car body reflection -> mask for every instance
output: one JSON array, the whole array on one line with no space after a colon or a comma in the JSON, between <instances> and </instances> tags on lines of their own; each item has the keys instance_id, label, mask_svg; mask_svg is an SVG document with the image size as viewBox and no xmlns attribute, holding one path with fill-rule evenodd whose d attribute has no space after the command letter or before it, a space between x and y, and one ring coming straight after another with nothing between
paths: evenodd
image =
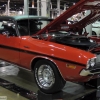
<instances>
[{"instance_id":1,"label":"car body reflection","mask_svg":"<svg viewBox=\"0 0 100 100\"><path fill-rule=\"evenodd\" d=\"M17 76L19 71L19 68L13 65L3 61L0 61L0 76L4 76L11 75Z\"/></svg>"}]
</instances>

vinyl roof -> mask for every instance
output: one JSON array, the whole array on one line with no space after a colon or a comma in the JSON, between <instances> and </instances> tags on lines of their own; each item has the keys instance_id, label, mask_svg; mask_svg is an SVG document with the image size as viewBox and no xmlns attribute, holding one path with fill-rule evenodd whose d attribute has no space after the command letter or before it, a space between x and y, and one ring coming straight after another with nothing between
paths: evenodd
<instances>
[{"instance_id":1,"label":"vinyl roof","mask_svg":"<svg viewBox=\"0 0 100 100\"><path fill-rule=\"evenodd\" d=\"M7 20L5 19L8 19L11 20L9 19L14 20L12 19L16 20L29 19L49 19L51 18L40 16L33 16L24 15L20 16L0 16L1 21L3 19Z\"/></svg>"}]
</instances>

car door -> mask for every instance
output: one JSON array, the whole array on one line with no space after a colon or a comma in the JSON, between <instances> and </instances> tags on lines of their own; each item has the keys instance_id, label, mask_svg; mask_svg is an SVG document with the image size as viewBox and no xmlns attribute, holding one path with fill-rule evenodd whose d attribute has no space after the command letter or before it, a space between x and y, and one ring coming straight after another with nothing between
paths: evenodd
<instances>
[{"instance_id":1,"label":"car door","mask_svg":"<svg viewBox=\"0 0 100 100\"><path fill-rule=\"evenodd\" d=\"M7 23L5 24L2 23L3 25L2 24L3 28L1 33L0 31L0 59L1 59L14 63L19 63L19 51L20 41L20 37L17 35L16 26L14 23L15 22L4 21Z\"/></svg>"}]
</instances>

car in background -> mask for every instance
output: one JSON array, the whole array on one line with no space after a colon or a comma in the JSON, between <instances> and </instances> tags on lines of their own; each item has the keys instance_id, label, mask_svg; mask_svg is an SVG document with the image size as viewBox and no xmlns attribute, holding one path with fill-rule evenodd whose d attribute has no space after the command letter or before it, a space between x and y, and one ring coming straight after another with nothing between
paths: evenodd
<instances>
[{"instance_id":1,"label":"car in background","mask_svg":"<svg viewBox=\"0 0 100 100\"><path fill-rule=\"evenodd\" d=\"M92 24L92 35L95 36L100 36L100 20L98 20Z\"/></svg>"},{"instance_id":2,"label":"car in background","mask_svg":"<svg viewBox=\"0 0 100 100\"><path fill-rule=\"evenodd\" d=\"M95 11L99 11L97 10L100 9L100 5L99 7L100 0L81 0L78 2L70 8L65 11L65 12L55 19L53 20L49 18L45 17L37 16L13 16L15 17L9 16L1 16L0 19L1 24L0 29L0 59L10 63L12 63L30 71L34 74L34 78L40 90L45 93L55 93L61 90L65 85L66 81L79 82L86 82L92 79L98 78L100 73L100 46L94 41L88 37L84 36L81 35L83 28L92 23L99 18L100 14L96 13ZM74 14L79 13L84 10L89 10L93 12L78 22L70 24L67 25L65 21L67 19L74 15ZM79 33L80 35L75 35L75 33ZM93 14L92 16L90 15Z\"/></svg>"}]
</instances>

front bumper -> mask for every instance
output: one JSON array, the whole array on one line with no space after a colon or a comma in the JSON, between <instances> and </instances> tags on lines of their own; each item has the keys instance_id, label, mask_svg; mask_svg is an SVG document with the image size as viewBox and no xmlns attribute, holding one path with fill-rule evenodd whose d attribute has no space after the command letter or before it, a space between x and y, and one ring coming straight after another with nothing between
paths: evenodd
<instances>
[{"instance_id":1,"label":"front bumper","mask_svg":"<svg viewBox=\"0 0 100 100\"><path fill-rule=\"evenodd\" d=\"M100 74L100 63L98 63L92 68L84 69L80 72L80 76L86 76L93 75Z\"/></svg>"},{"instance_id":2,"label":"front bumper","mask_svg":"<svg viewBox=\"0 0 100 100\"><path fill-rule=\"evenodd\" d=\"M100 68L98 72L97 68L96 70L91 70L93 71L85 69L84 69L80 72L80 76L87 76L91 75L100 74Z\"/></svg>"}]
</instances>

